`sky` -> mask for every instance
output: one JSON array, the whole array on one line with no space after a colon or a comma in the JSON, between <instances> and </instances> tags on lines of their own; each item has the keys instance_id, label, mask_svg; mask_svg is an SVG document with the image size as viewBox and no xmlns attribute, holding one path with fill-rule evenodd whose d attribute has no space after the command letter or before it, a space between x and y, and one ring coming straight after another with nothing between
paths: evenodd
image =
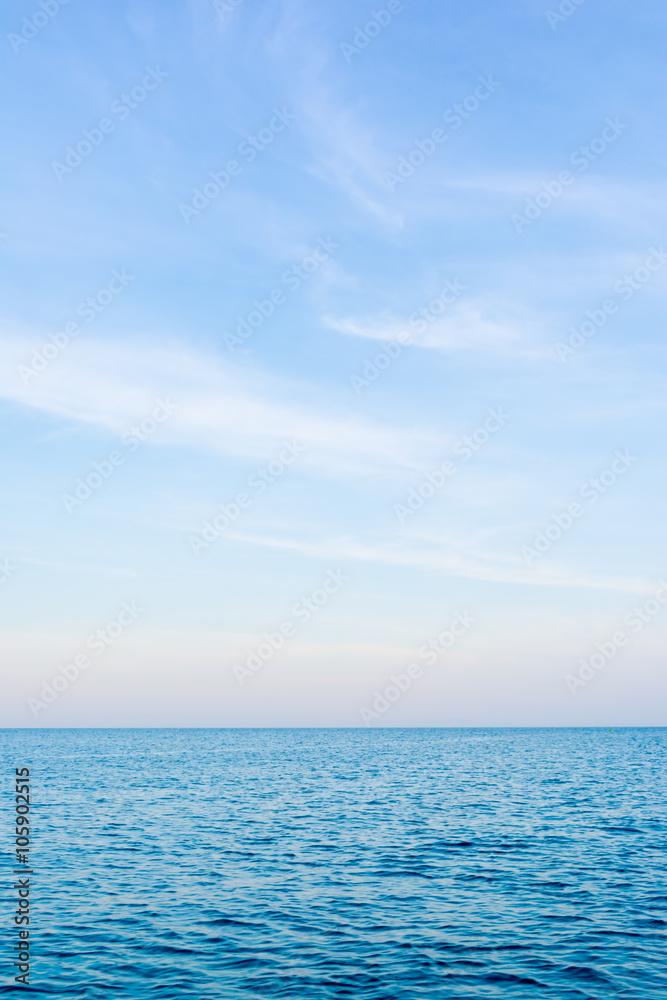
<instances>
[{"instance_id":1,"label":"sky","mask_svg":"<svg viewBox=\"0 0 667 1000\"><path fill-rule=\"evenodd\" d=\"M2 449L0 568L3 726L664 726L667 571L664 555L665 302L667 287L665 168L664 4L567 0L316 2L312 0L99 0L19 0L1 12L3 42L0 394Z\"/></svg>"}]
</instances>

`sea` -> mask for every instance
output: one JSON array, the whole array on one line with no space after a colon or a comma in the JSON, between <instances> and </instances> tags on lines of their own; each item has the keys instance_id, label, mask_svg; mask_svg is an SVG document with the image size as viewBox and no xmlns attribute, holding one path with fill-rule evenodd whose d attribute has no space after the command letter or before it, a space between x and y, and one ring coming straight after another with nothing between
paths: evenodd
<instances>
[{"instance_id":1,"label":"sea","mask_svg":"<svg viewBox=\"0 0 667 1000\"><path fill-rule=\"evenodd\" d=\"M14 768L30 768L30 996L95 1000L244 1000L352 998L359 1000L546 1000L667 999L666 781L667 728L601 729L409 729L45 729L0 731L3 764L2 827L4 833L3 976L0 993L18 995L11 955L15 943Z\"/></svg>"}]
</instances>

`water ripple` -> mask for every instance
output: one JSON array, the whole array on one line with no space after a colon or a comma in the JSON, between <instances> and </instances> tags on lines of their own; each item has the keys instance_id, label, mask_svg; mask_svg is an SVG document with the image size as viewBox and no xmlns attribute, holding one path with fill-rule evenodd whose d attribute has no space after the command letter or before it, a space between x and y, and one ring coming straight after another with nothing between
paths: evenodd
<instances>
[{"instance_id":1,"label":"water ripple","mask_svg":"<svg viewBox=\"0 0 667 1000\"><path fill-rule=\"evenodd\" d=\"M63 730L2 731L0 741L10 767L30 765L35 877L33 995L57 998L152 1000L268 1000L272 998L382 1000L520 1000L542 996L563 1000L665 1000L667 989L664 955L667 906L663 873L667 825L664 766L667 731L591 730ZM10 804L6 795L0 808L7 820Z\"/></svg>"}]
</instances>

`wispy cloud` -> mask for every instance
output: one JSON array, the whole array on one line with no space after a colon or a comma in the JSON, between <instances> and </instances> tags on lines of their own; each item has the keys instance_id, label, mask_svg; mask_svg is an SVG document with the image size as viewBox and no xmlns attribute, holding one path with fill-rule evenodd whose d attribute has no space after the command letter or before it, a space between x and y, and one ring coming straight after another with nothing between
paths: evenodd
<instances>
[{"instance_id":1,"label":"wispy cloud","mask_svg":"<svg viewBox=\"0 0 667 1000\"><path fill-rule=\"evenodd\" d=\"M415 445L415 435L404 428L383 426L353 415L332 401L327 408L320 396L317 407L306 398L313 395L312 387L261 373L249 373L210 356L163 347L80 344L70 347L67 358L60 358L24 386L16 370L30 356L24 340L6 337L1 346L4 362L0 375L0 397L62 418L117 433L125 432L130 424L148 413L156 396L170 395L178 403L178 411L155 443L187 445L239 457L263 457L285 439L296 438L308 448L302 462L326 475L344 476L372 470L385 476L419 468L424 456L436 446L441 434L422 430ZM301 397L302 402L289 401L289 396Z\"/></svg>"},{"instance_id":2,"label":"wispy cloud","mask_svg":"<svg viewBox=\"0 0 667 1000\"><path fill-rule=\"evenodd\" d=\"M544 344L543 322L526 310L486 299L460 301L451 306L447 316L426 322L421 320L417 309L409 318L402 322L392 317L366 320L351 316L338 319L326 314L321 321L328 327L342 333L377 340L394 341L407 334L414 346L442 351L487 350L517 356L551 358L550 345Z\"/></svg>"},{"instance_id":3,"label":"wispy cloud","mask_svg":"<svg viewBox=\"0 0 667 1000\"><path fill-rule=\"evenodd\" d=\"M627 593L649 593L654 585L648 578L590 573L557 566L527 570L519 564L518 558L505 557L504 565L498 565L496 560L486 559L432 546L421 551L400 541L371 544L346 536L309 541L295 535L289 537L273 533L230 532L228 537L254 545L288 550L319 559L330 560L355 560L389 565L417 567L451 576L498 583L537 587L576 588L617 591Z\"/></svg>"}]
</instances>

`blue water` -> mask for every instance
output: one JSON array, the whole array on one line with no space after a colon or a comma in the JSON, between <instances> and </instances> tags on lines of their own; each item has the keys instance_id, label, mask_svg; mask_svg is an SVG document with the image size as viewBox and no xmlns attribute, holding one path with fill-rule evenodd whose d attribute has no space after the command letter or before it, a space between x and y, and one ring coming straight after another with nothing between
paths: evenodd
<instances>
[{"instance_id":1,"label":"blue water","mask_svg":"<svg viewBox=\"0 0 667 1000\"><path fill-rule=\"evenodd\" d=\"M667 995L667 892L664 881L667 811L664 768L667 730L410 730L84 730L0 731L4 775L3 822L13 802L13 768L31 766L34 876L32 994L57 998L269 998L385 1000L428 998L627 998L664 1000Z\"/></svg>"}]
</instances>

